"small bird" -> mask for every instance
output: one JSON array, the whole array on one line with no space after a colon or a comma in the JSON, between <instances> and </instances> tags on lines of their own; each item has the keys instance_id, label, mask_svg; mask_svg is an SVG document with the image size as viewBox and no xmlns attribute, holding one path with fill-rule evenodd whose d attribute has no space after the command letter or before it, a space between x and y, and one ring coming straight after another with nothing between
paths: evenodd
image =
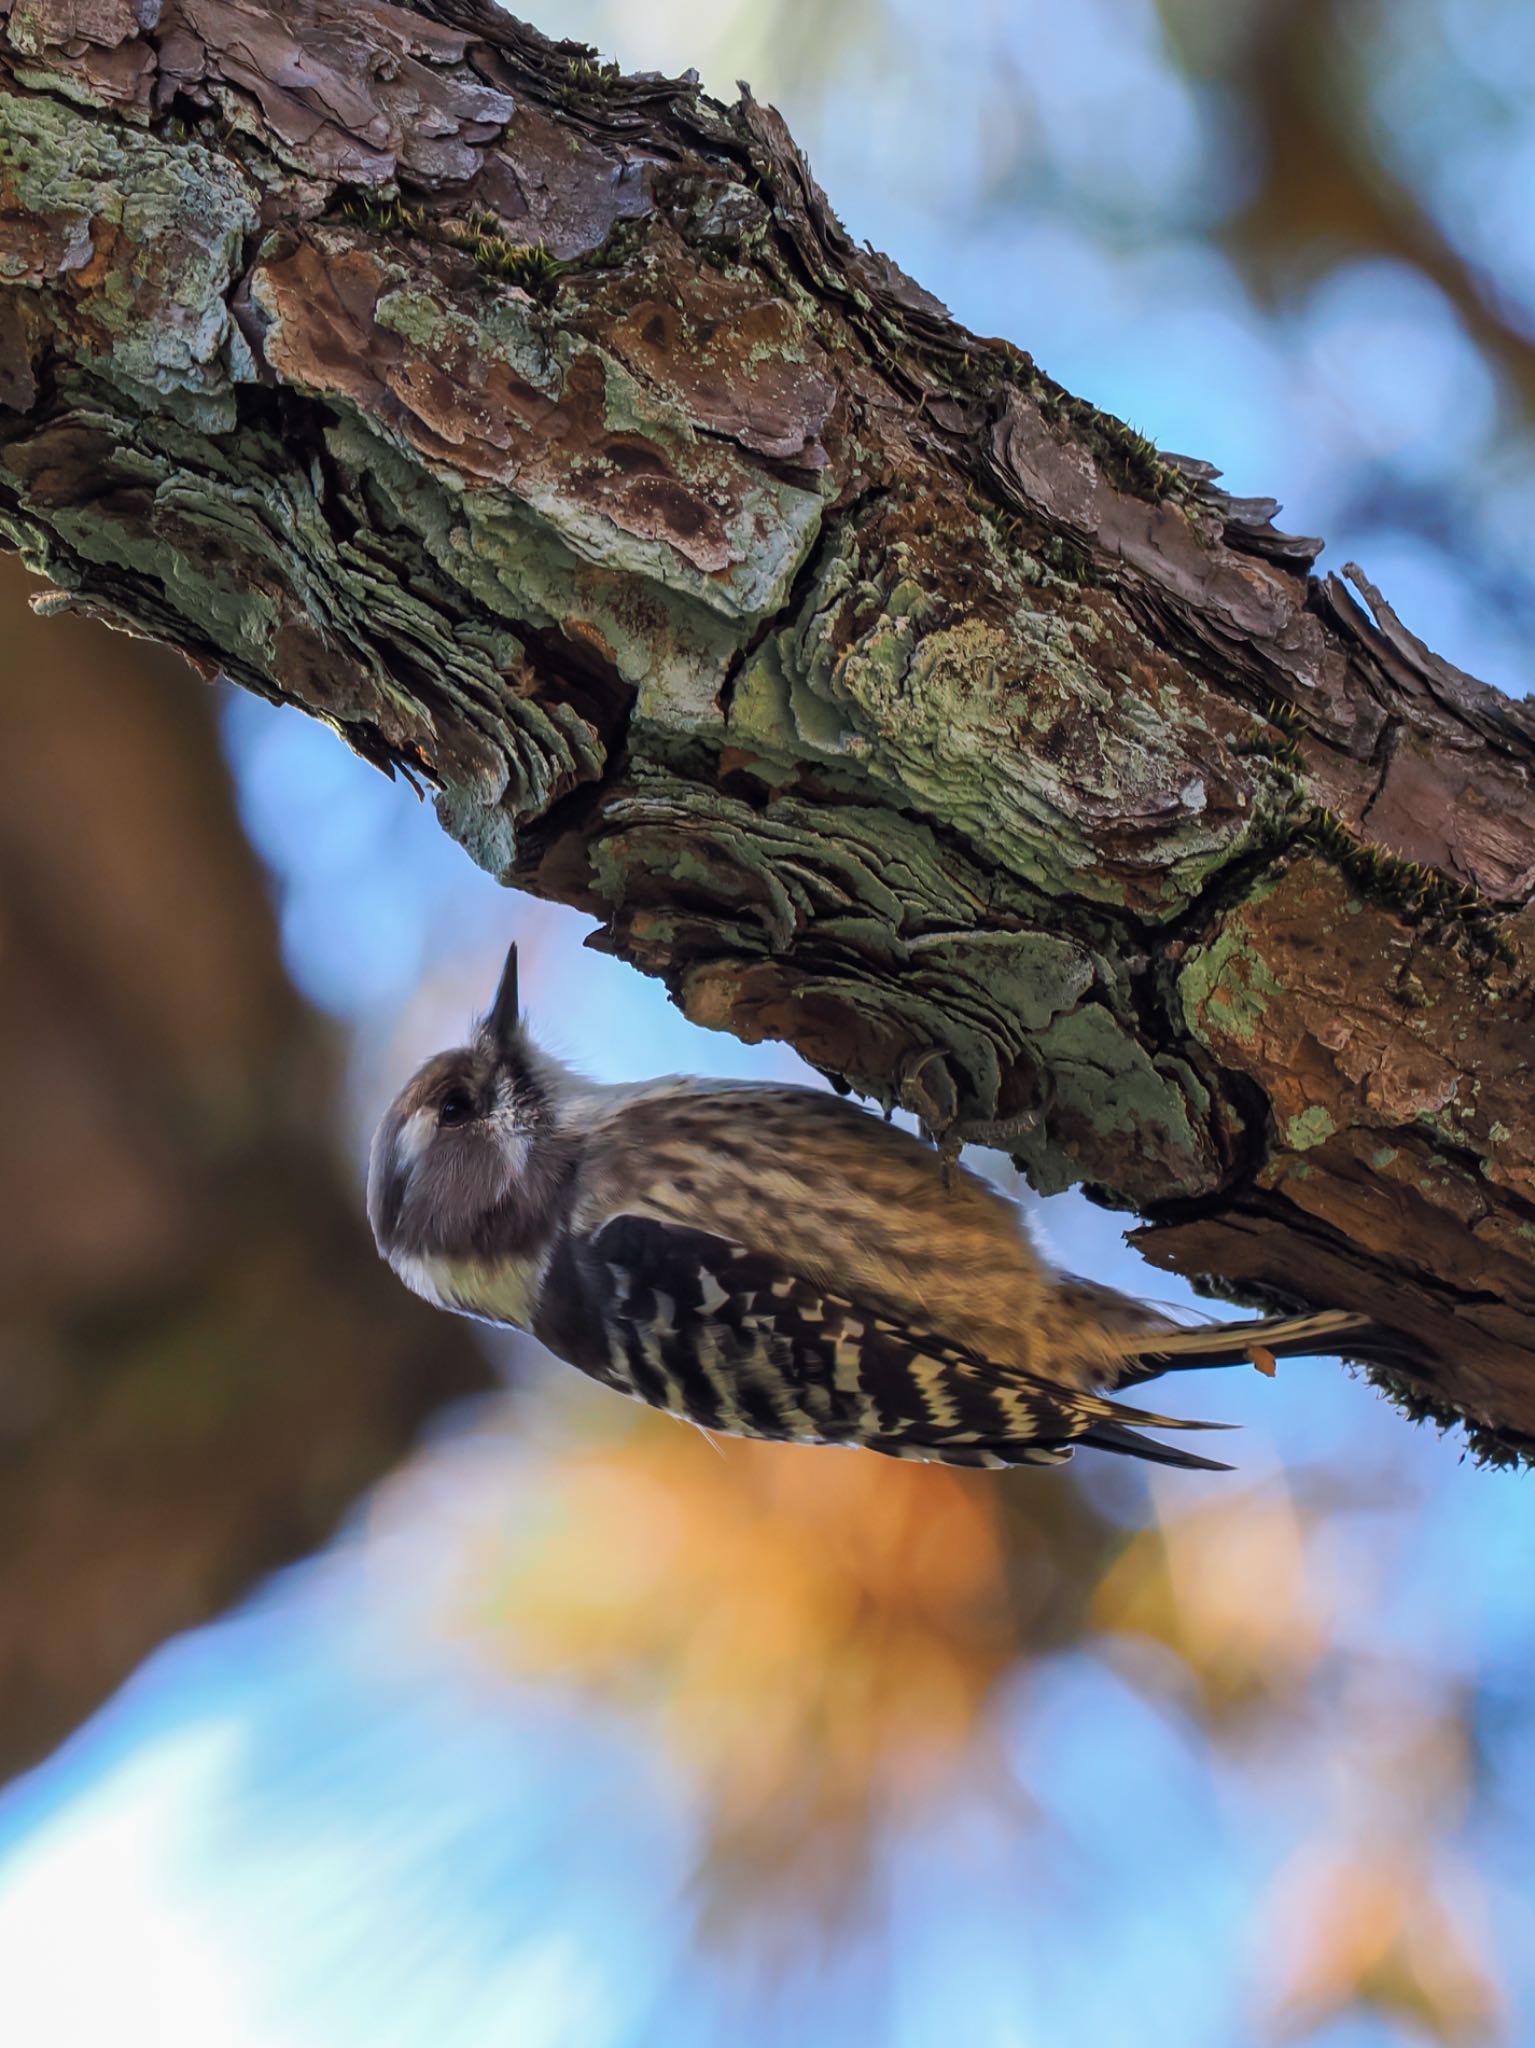
<instances>
[{"instance_id":1,"label":"small bird","mask_svg":"<svg viewBox=\"0 0 1535 2048\"><path fill-rule=\"evenodd\" d=\"M606 1385L712 1430L767 1439L864 1446L899 1458L988 1467L1064 1463L1079 1445L1188 1468L1231 1469L1139 1431L1220 1428L1122 1405L1104 1394L1175 1368L1258 1362L1289 1352L1362 1348L1374 1326L1344 1311L1186 1329L1114 1290L1050 1270L1030 1243L1016 1206L979 1175L946 1166L923 1140L836 1095L811 1088L673 1077L636 1085L592 1085L534 1046L520 1015L514 945L491 1007L467 1045L427 1060L384 1115L371 1147L367 1210L380 1253L409 1288L440 1308L530 1332L557 1355Z\"/></svg>"}]
</instances>

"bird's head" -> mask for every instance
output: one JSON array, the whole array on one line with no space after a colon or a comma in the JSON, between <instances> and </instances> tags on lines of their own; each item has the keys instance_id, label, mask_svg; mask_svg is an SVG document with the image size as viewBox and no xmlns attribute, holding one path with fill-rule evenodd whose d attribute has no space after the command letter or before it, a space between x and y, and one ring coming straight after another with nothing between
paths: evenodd
<instances>
[{"instance_id":1,"label":"bird's head","mask_svg":"<svg viewBox=\"0 0 1535 2048\"><path fill-rule=\"evenodd\" d=\"M552 1084L558 1071L529 1044L519 1012L516 945L511 946L493 1003L466 1045L439 1053L422 1065L384 1114L372 1143L367 1194L368 1216L381 1253L395 1265L403 1258L485 1256L516 1248L523 1236L544 1223L563 1172Z\"/></svg>"}]
</instances>

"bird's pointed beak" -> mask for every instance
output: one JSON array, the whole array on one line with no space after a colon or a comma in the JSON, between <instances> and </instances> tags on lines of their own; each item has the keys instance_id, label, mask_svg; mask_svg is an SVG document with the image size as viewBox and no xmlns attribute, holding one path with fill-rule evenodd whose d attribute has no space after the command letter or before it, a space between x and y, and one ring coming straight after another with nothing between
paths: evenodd
<instances>
[{"instance_id":1,"label":"bird's pointed beak","mask_svg":"<svg viewBox=\"0 0 1535 2048\"><path fill-rule=\"evenodd\" d=\"M518 1033L519 1021L517 946L514 942L509 948L499 984L491 1007L485 1021L485 1030L496 1044L504 1049L509 1046Z\"/></svg>"}]
</instances>

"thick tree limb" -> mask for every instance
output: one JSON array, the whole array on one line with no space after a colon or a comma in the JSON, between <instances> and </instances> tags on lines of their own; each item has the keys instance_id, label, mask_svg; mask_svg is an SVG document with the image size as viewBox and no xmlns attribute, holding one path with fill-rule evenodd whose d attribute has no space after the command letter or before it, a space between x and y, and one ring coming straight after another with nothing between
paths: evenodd
<instances>
[{"instance_id":1,"label":"thick tree limb","mask_svg":"<svg viewBox=\"0 0 1535 2048\"><path fill-rule=\"evenodd\" d=\"M1009 343L976 341L886 260L848 242L777 117L749 97L725 110L684 81L625 79L472 0L399 8L364 0L1 0L0 526L76 605L172 641L201 665L326 717L366 756L434 784L444 824L495 874L599 912L611 948L660 974L689 1015L749 1037L785 1036L822 1067L953 1132L1001 1126L1039 1186L1078 1180L1149 1219L1139 1239L1153 1259L1244 1292L1364 1309L1410 1332L1434 1396L1513 1441L1535 1434L1535 1120L1529 1111L1535 718L1416 643L1363 578L1309 577L1318 544L1278 533L1269 501L1238 500L1055 385Z\"/></svg>"}]
</instances>

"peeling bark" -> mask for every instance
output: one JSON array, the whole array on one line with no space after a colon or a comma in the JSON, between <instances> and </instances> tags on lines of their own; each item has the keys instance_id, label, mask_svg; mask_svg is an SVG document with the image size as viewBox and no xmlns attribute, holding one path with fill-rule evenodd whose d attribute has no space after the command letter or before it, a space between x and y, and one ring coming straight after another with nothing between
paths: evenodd
<instances>
[{"instance_id":1,"label":"peeling bark","mask_svg":"<svg viewBox=\"0 0 1535 2048\"><path fill-rule=\"evenodd\" d=\"M203 668L323 716L365 757L433 786L443 824L496 876L597 912L606 946L664 979L689 1016L749 1038L785 1037L823 1069L956 1135L1002 1128L1038 1187L1077 1182L1148 1219L1137 1240L1153 1259L1249 1297L1363 1309L1411 1335L1428 1395L1512 1447L1535 1435L1535 1121L1530 1114L1534 715L1431 655L1363 578L1309 575L1319 544L1278 532L1272 502L1226 495L1208 465L1167 455L1051 382L1019 348L970 336L889 261L848 241L777 116L750 99L725 109L684 81L623 77L474 0L396 7L368 0L0 0L0 528L75 606L174 643Z\"/></svg>"}]
</instances>

